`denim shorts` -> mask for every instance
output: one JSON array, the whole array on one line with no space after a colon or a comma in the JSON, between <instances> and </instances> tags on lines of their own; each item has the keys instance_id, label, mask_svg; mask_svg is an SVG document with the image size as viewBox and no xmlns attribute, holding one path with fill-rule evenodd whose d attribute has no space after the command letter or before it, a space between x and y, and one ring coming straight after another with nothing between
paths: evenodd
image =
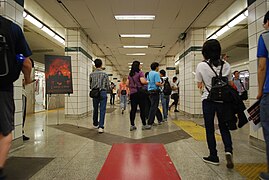
<instances>
[{"instance_id":1,"label":"denim shorts","mask_svg":"<svg viewBox=\"0 0 269 180\"><path fill-rule=\"evenodd\" d=\"M13 95L13 92L4 91L0 91L0 129L0 133L4 136L6 136L14 130L14 119L15 107Z\"/></svg>"}]
</instances>

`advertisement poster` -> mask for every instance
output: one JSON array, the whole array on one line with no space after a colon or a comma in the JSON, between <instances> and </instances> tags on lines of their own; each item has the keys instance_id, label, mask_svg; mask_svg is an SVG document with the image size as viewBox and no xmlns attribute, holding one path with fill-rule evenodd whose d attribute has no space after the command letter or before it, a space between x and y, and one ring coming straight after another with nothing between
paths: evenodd
<instances>
[{"instance_id":1,"label":"advertisement poster","mask_svg":"<svg viewBox=\"0 0 269 180\"><path fill-rule=\"evenodd\" d=\"M71 57L69 56L58 56L46 55L45 58L45 68L46 88L46 93L49 94L69 94L73 93L72 78L71 61Z\"/></svg>"}]
</instances>

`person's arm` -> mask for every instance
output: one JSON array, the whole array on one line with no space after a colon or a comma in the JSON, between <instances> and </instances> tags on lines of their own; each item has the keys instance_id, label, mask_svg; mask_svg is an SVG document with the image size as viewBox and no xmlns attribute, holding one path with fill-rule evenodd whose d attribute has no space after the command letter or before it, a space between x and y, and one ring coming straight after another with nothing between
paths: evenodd
<instances>
[{"instance_id":1,"label":"person's arm","mask_svg":"<svg viewBox=\"0 0 269 180\"><path fill-rule=\"evenodd\" d=\"M201 82L197 82L197 87L201 90L203 87L203 83Z\"/></svg>"},{"instance_id":2,"label":"person's arm","mask_svg":"<svg viewBox=\"0 0 269 180\"><path fill-rule=\"evenodd\" d=\"M258 67L258 94L256 98L259 99L261 98L263 94L263 90L266 74L266 59L265 57L261 57L259 58L258 59L259 64Z\"/></svg>"},{"instance_id":3,"label":"person's arm","mask_svg":"<svg viewBox=\"0 0 269 180\"><path fill-rule=\"evenodd\" d=\"M148 84L147 80L143 77L140 77L140 82L144 85Z\"/></svg>"},{"instance_id":4,"label":"person's arm","mask_svg":"<svg viewBox=\"0 0 269 180\"><path fill-rule=\"evenodd\" d=\"M31 61L29 57L26 57L23 63L22 70L22 71L24 75L25 85L29 84L33 82L33 80L31 80L31 77L32 65Z\"/></svg>"},{"instance_id":5,"label":"person's arm","mask_svg":"<svg viewBox=\"0 0 269 180\"><path fill-rule=\"evenodd\" d=\"M155 80L156 84L155 82L156 86L161 87L162 85L161 81L160 76L159 74L155 74Z\"/></svg>"}]
</instances>

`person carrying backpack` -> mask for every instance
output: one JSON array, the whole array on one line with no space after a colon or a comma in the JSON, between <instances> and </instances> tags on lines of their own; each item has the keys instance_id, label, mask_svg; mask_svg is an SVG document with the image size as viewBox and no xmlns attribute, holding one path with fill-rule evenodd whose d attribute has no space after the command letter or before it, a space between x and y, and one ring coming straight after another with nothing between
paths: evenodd
<instances>
[{"instance_id":1,"label":"person carrying backpack","mask_svg":"<svg viewBox=\"0 0 269 180\"><path fill-rule=\"evenodd\" d=\"M169 82L168 77L166 77L166 73L164 69L160 70L161 83L164 85L160 88L161 90L160 97L162 105L163 113L163 121L167 121L168 116L168 112L170 96L172 92L172 89Z\"/></svg>"},{"instance_id":2,"label":"person carrying backpack","mask_svg":"<svg viewBox=\"0 0 269 180\"><path fill-rule=\"evenodd\" d=\"M0 179L4 179L6 178L3 171L4 165L8 155L12 140L12 132L14 129L14 114L15 110L14 99L14 95L13 82L18 79L21 71L23 72L25 81L25 85L29 84L33 82L30 77L32 66L29 56L32 54L21 29L18 25L7 19L1 16L0 17L0 108L0 147Z\"/></svg>"},{"instance_id":3,"label":"person carrying backpack","mask_svg":"<svg viewBox=\"0 0 269 180\"><path fill-rule=\"evenodd\" d=\"M223 91L218 91L225 89L229 85L233 84L232 80L231 69L229 63L224 61L220 59L221 53L221 47L219 42L215 39L212 39L205 42L202 49L202 53L204 57L205 61L199 63L196 70L196 77L197 85L199 89L203 89L202 100L202 106L206 131L206 137L209 150L209 157L203 157L203 161L210 164L219 165L219 159L216 147L215 131L214 124L214 118L216 112L218 119L218 124L224 145L226 159L227 161L226 167L230 169L234 167L232 156L233 156L233 151L231 135L229 130L228 123L225 122L225 106L226 101L220 98L223 96L218 96L219 94L222 95ZM214 83L217 82L217 84Z\"/></svg>"}]
</instances>

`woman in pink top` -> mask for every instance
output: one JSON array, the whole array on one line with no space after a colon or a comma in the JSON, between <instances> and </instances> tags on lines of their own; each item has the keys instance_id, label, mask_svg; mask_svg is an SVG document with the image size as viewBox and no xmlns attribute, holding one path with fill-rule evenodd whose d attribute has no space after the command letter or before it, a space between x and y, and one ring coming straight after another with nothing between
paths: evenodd
<instances>
[{"instance_id":1,"label":"woman in pink top","mask_svg":"<svg viewBox=\"0 0 269 180\"><path fill-rule=\"evenodd\" d=\"M124 77L119 85L119 88L118 95L120 98L120 104L122 113L123 115L125 108L126 110L127 99L129 92L129 90L126 83L127 82L127 78L125 77Z\"/></svg>"}]
</instances>

